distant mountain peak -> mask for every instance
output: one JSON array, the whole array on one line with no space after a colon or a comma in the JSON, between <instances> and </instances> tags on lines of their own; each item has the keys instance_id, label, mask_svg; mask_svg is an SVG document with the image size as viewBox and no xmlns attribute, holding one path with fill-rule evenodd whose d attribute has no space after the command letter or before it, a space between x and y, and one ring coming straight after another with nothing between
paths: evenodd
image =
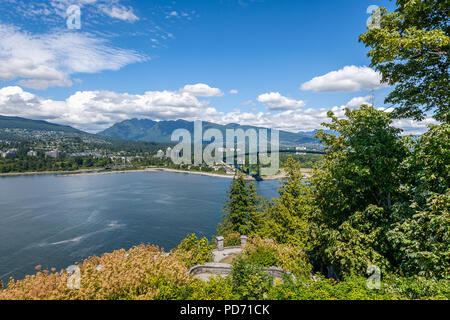
<instances>
[{"instance_id":1,"label":"distant mountain peak","mask_svg":"<svg viewBox=\"0 0 450 320\"><path fill-rule=\"evenodd\" d=\"M194 122L181 119L168 121L156 121L149 119L130 119L115 124L111 127L99 133L100 135L130 140L151 142L160 143L170 143L172 133L177 129L187 129L192 135L194 130ZM296 133L284 131L280 131L280 145L297 145L315 143L320 143L315 139L313 134L309 133ZM236 129L240 128L245 129L251 128L260 129L259 127L245 125L240 125L236 123L232 123L224 125L203 121L203 129L218 129L225 135L227 129Z\"/></svg>"}]
</instances>

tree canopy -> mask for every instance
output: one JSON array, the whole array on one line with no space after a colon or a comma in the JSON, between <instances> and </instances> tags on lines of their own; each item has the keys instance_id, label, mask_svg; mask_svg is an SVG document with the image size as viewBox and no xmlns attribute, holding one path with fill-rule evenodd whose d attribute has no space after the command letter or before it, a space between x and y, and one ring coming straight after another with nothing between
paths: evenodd
<instances>
[{"instance_id":1,"label":"tree canopy","mask_svg":"<svg viewBox=\"0 0 450 320\"><path fill-rule=\"evenodd\" d=\"M414 118L419 121L425 118L427 112L433 112L436 119L448 123L450 119L449 107L450 103L449 92L450 92L449 79L450 31L449 18L450 0L397 0L397 9L393 12L387 12L385 8L381 8L379 12L380 16L379 25L373 26L359 38L366 46L371 48L367 55L371 58L371 66L382 73L382 81L396 87L386 98L385 103L390 103L396 106L393 115L400 118Z\"/></svg>"}]
</instances>

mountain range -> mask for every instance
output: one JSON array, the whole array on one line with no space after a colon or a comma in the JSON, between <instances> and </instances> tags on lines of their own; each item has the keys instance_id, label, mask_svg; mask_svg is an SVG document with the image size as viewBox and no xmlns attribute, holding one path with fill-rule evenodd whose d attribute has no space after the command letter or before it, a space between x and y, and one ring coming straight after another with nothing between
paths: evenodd
<instances>
[{"instance_id":1,"label":"mountain range","mask_svg":"<svg viewBox=\"0 0 450 320\"><path fill-rule=\"evenodd\" d=\"M98 133L100 135L130 140L164 143L170 143L172 133L177 129L187 129L193 136L194 130L194 122L184 120L170 121L155 121L147 119L133 119L114 124L112 127ZM320 141L313 136L318 132L317 131L295 133L284 131L280 131L280 145L287 146L305 144L316 144ZM265 129L259 127L242 125L231 123L233 124L222 125L210 122L203 122L203 130L213 129L217 129L221 131L224 137L227 129L241 129L245 130L252 129ZM270 139L270 132L267 137Z\"/></svg>"},{"instance_id":2,"label":"mountain range","mask_svg":"<svg viewBox=\"0 0 450 320\"><path fill-rule=\"evenodd\" d=\"M187 129L192 135L194 131L194 122L184 120L168 121L155 121L147 119L134 119L128 120L115 124L109 128L95 135L71 127L40 120L33 120L17 117L0 116L0 129L20 129L44 131L54 131L66 135L85 135L116 139L160 143L171 143L171 134L177 129ZM280 145L286 146L310 144L318 144L319 140L314 138L316 131L294 133L285 131L280 131ZM225 138L226 129L241 129L245 130L252 129L265 129L259 127L234 124L222 125L210 122L203 122L203 130L213 129L217 129L221 131ZM270 130L268 139L270 139Z\"/></svg>"}]
</instances>

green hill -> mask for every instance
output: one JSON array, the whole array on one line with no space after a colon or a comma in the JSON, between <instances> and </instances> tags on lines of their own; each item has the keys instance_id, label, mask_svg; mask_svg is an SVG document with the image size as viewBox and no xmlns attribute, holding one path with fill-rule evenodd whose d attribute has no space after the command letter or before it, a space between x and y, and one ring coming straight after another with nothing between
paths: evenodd
<instances>
[{"instance_id":1,"label":"green hill","mask_svg":"<svg viewBox=\"0 0 450 320\"><path fill-rule=\"evenodd\" d=\"M9 117L0 115L0 129L22 129L44 131L55 131L60 132L71 133L86 134L85 132L75 129L69 126L66 126L55 124L40 120L33 120L17 117Z\"/></svg>"}]
</instances>

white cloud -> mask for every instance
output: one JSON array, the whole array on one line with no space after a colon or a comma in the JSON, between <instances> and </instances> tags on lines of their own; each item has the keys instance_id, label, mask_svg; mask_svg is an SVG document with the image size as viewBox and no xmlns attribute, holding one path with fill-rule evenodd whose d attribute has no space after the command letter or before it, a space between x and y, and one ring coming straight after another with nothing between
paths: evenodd
<instances>
[{"instance_id":1,"label":"white cloud","mask_svg":"<svg viewBox=\"0 0 450 320\"><path fill-rule=\"evenodd\" d=\"M318 109L298 109L284 111L276 114L260 112L243 112L238 109L226 113L217 111L208 101L199 101L196 97L189 93L177 91L150 91L140 95L136 95L106 91L87 91L77 92L65 100L61 101L46 99L25 91L17 86L0 88L0 114L8 116L17 116L34 119L41 119L56 123L70 125L91 132L96 132L109 127L117 122L133 118L149 118L155 120L171 120L184 119L192 121L198 119L222 124L237 123L244 125L252 125L295 132L302 131L309 131L321 128L322 122L329 122L327 113L330 109L340 118L345 117L345 107L350 107L351 101L345 105ZM419 134L425 132L427 123L436 123L433 119L428 119L420 123L410 120L397 120L395 125L404 129L406 134Z\"/></svg>"},{"instance_id":2,"label":"white cloud","mask_svg":"<svg viewBox=\"0 0 450 320\"><path fill-rule=\"evenodd\" d=\"M272 92L270 93L266 93L259 96L258 99L259 102L267 104L267 108L270 110L283 110L296 109L305 106L305 102L301 100L296 100L288 98L283 96L279 93Z\"/></svg>"},{"instance_id":3,"label":"white cloud","mask_svg":"<svg viewBox=\"0 0 450 320\"><path fill-rule=\"evenodd\" d=\"M118 93L107 91L85 91L77 92L64 101L48 100L27 92L16 86L0 89L0 114L10 116L19 116L34 119L43 119L57 123L71 125L77 128L93 132L104 129L117 122L132 118L151 118L155 120L183 119L192 120L204 117L213 117L219 113L213 108L209 107L209 101L199 101L196 97L189 93L173 91L150 91L140 95L132 95L125 93Z\"/></svg>"},{"instance_id":4,"label":"white cloud","mask_svg":"<svg viewBox=\"0 0 450 320\"><path fill-rule=\"evenodd\" d=\"M381 74L368 67L347 66L337 71L333 71L322 76L316 77L302 85L300 90L310 90L316 92L356 92L364 89L367 90L378 89L388 86L385 84L381 84Z\"/></svg>"},{"instance_id":5,"label":"white cloud","mask_svg":"<svg viewBox=\"0 0 450 320\"><path fill-rule=\"evenodd\" d=\"M244 106L256 106L256 105L252 100L248 100L246 101L245 101L241 104Z\"/></svg>"},{"instance_id":6,"label":"white cloud","mask_svg":"<svg viewBox=\"0 0 450 320\"><path fill-rule=\"evenodd\" d=\"M104 40L95 38L88 34L79 33L59 32L33 35L13 27L0 24L0 80L10 81L17 79L22 86L37 89L45 89L51 86L71 86L70 75L77 73L96 73L106 70L118 70L127 65L132 63L144 61L145 57L133 51L112 47Z\"/></svg>"},{"instance_id":7,"label":"white cloud","mask_svg":"<svg viewBox=\"0 0 450 320\"><path fill-rule=\"evenodd\" d=\"M67 8L71 5L76 5L82 8L82 14L85 9L89 14L106 15L112 18L132 23L140 19L136 16L132 7L126 7L120 4L120 0L51 0L49 5L41 4L48 13L53 13L65 18ZM34 10L36 14L41 14L42 8L40 11ZM31 10L27 6L22 9Z\"/></svg>"},{"instance_id":8,"label":"white cloud","mask_svg":"<svg viewBox=\"0 0 450 320\"><path fill-rule=\"evenodd\" d=\"M167 18L174 17L178 17L179 15L177 11L172 11L165 17Z\"/></svg>"},{"instance_id":9,"label":"white cloud","mask_svg":"<svg viewBox=\"0 0 450 320\"><path fill-rule=\"evenodd\" d=\"M104 13L113 18L115 18L123 21L132 22L138 21L139 19L134 13L132 8L128 8L120 5L121 6L113 6L109 7L107 6L102 6L101 8Z\"/></svg>"},{"instance_id":10,"label":"white cloud","mask_svg":"<svg viewBox=\"0 0 450 320\"><path fill-rule=\"evenodd\" d=\"M182 90L182 91L193 95L197 97L217 97L222 96L224 95L222 91L218 88L213 88L206 84L200 83L192 85L186 85Z\"/></svg>"},{"instance_id":11,"label":"white cloud","mask_svg":"<svg viewBox=\"0 0 450 320\"><path fill-rule=\"evenodd\" d=\"M306 109L302 108L293 110L287 110L276 114L259 112L260 113L233 111L225 114L221 113L212 120L222 124L233 123L239 123L245 125L252 125L294 132L305 131L310 131L322 128L321 123L329 123L330 121L327 115L328 111L332 111L338 118L345 118L345 109L348 108L352 109L357 108L362 104L370 105L370 96L365 97L357 97L352 99L344 105L317 109L310 108ZM438 123L430 117L424 121L420 122L409 120L398 120L394 122L394 125L404 130L403 134L421 134L427 131L427 125L431 123ZM389 113L389 109L378 108Z\"/></svg>"},{"instance_id":12,"label":"white cloud","mask_svg":"<svg viewBox=\"0 0 450 320\"><path fill-rule=\"evenodd\" d=\"M239 92L239 91L235 89L231 89L233 90L230 90L230 94L238 94Z\"/></svg>"},{"instance_id":13,"label":"white cloud","mask_svg":"<svg viewBox=\"0 0 450 320\"><path fill-rule=\"evenodd\" d=\"M427 118L423 120L424 121L418 122L410 119L406 119L394 120L393 125L399 128L402 128L405 132L405 134L409 134L418 135L422 134L427 130L426 126L432 124L437 125L440 123L434 119L430 117Z\"/></svg>"},{"instance_id":14,"label":"white cloud","mask_svg":"<svg viewBox=\"0 0 450 320\"><path fill-rule=\"evenodd\" d=\"M370 101L372 97L370 96L366 96L362 97L356 97L350 100L346 105L347 107L352 109L354 108L358 108L362 105L372 105L372 103Z\"/></svg>"}]
</instances>

